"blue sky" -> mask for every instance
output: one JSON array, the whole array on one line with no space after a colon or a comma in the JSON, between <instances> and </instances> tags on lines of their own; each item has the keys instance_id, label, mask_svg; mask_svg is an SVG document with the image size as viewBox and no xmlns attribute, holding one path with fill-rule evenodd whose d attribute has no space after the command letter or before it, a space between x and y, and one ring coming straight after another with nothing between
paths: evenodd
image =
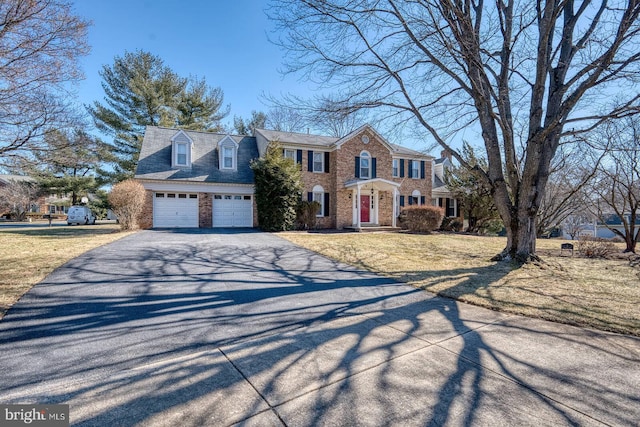
<instances>
[{"instance_id":1,"label":"blue sky","mask_svg":"<svg viewBox=\"0 0 640 427\"><path fill-rule=\"evenodd\" d=\"M81 60L86 79L78 85L79 102L87 104L104 99L99 72L104 65L112 65L115 56L122 56L126 51L145 50L161 57L166 65L182 76L195 75L206 78L208 84L223 89L226 104L231 105L231 112L224 122L231 123L234 115L248 118L253 109L265 111L269 108L260 102L261 93L273 94L290 93L301 95L309 94L306 85L292 76L283 77L278 71L282 63L282 52L267 39L273 28L264 11L267 5L267 0L181 0L157 0L153 1L129 0L75 0L75 10L77 14L93 22L89 30L90 55Z\"/></svg>"}]
</instances>

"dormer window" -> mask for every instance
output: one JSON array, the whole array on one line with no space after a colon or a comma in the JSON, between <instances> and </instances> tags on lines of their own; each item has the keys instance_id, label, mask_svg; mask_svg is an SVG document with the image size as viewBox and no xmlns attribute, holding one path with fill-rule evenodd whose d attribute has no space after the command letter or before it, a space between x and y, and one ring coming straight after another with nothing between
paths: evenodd
<instances>
[{"instance_id":1,"label":"dormer window","mask_svg":"<svg viewBox=\"0 0 640 427\"><path fill-rule=\"evenodd\" d=\"M180 131L171 139L172 143L172 167L182 168L191 167L192 157L192 141L184 131Z\"/></svg>"},{"instance_id":2,"label":"dormer window","mask_svg":"<svg viewBox=\"0 0 640 427\"><path fill-rule=\"evenodd\" d=\"M176 146L176 165L179 166L187 166L187 144L185 143L177 143Z\"/></svg>"},{"instance_id":3,"label":"dormer window","mask_svg":"<svg viewBox=\"0 0 640 427\"><path fill-rule=\"evenodd\" d=\"M224 147L223 148L223 168L228 169L233 169L234 150L232 147L226 146Z\"/></svg>"},{"instance_id":4,"label":"dormer window","mask_svg":"<svg viewBox=\"0 0 640 427\"><path fill-rule=\"evenodd\" d=\"M219 142L219 168L222 170L237 170L237 157L238 145L231 137L227 136Z\"/></svg>"}]
</instances>

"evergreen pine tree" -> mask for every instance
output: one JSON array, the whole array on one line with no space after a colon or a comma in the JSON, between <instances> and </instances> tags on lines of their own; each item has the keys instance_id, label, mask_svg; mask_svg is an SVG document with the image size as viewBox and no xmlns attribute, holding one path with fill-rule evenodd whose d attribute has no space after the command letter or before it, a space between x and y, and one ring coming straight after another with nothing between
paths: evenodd
<instances>
[{"instance_id":1,"label":"evergreen pine tree","mask_svg":"<svg viewBox=\"0 0 640 427\"><path fill-rule=\"evenodd\" d=\"M125 52L123 57L116 57L112 66L105 65L100 73L105 94L104 104L97 101L86 107L98 130L112 138L108 155L104 160L111 165L112 170L100 169L99 173L113 183L132 177L135 171L146 126L162 126L207 131L217 131L221 129L220 120L228 114L228 110L221 109L223 98L222 91L218 88L209 88L204 79L181 77L166 66L161 58L145 51Z\"/></svg>"}]
</instances>

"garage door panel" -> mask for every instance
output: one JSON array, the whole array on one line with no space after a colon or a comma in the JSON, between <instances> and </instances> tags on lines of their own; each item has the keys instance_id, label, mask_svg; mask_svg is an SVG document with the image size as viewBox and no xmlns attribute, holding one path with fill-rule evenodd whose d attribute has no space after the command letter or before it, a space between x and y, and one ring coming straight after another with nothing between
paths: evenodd
<instances>
[{"instance_id":1,"label":"garage door panel","mask_svg":"<svg viewBox=\"0 0 640 427\"><path fill-rule=\"evenodd\" d=\"M181 193L156 193L154 199L154 217L153 219L154 227L163 228L171 228L198 227L199 223L198 216L198 202L197 195Z\"/></svg>"},{"instance_id":2,"label":"garage door panel","mask_svg":"<svg viewBox=\"0 0 640 427\"><path fill-rule=\"evenodd\" d=\"M214 195L213 200L213 227L253 227L253 208L251 196L241 195Z\"/></svg>"}]
</instances>

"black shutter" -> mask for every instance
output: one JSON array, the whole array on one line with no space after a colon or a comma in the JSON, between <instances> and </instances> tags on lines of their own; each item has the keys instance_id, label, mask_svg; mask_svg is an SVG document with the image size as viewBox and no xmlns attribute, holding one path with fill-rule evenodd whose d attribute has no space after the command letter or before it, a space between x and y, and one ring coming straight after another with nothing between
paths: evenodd
<instances>
[{"instance_id":1,"label":"black shutter","mask_svg":"<svg viewBox=\"0 0 640 427\"><path fill-rule=\"evenodd\" d=\"M425 205L426 201L426 200L425 196L421 196L420 199L420 203L421 205Z\"/></svg>"},{"instance_id":2,"label":"black shutter","mask_svg":"<svg viewBox=\"0 0 640 427\"><path fill-rule=\"evenodd\" d=\"M296 155L297 159L296 160L297 164L302 165L302 161L303 151L301 150L297 150Z\"/></svg>"},{"instance_id":3,"label":"black shutter","mask_svg":"<svg viewBox=\"0 0 640 427\"><path fill-rule=\"evenodd\" d=\"M405 175L405 161L404 159L400 159L400 176L402 179Z\"/></svg>"},{"instance_id":4,"label":"black shutter","mask_svg":"<svg viewBox=\"0 0 640 427\"><path fill-rule=\"evenodd\" d=\"M329 152L325 152L324 157L324 171L325 173L329 173L330 171L330 165L329 167L330 161L330 154Z\"/></svg>"},{"instance_id":5,"label":"black shutter","mask_svg":"<svg viewBox=\"0 0 640 427\"><path fill-rule=\"evenodd\" d=\"M425 179L425 160L421 161L421 167L420 172L421 176L420 177L421 179Z\"/></svg>"},{"instance_id":6,"label":"black shutter","mask_svg":"<svg viewBox=\"0 0 640 427\"><path fill-rule=\"evenodd\" d=\"M360 178L360 158L361 157L357 156L355 158L355 176L356 178Z\"/></svg>"},{"instance_id":7,"label":"black shutter","mask_svg":"<svg viewBox=\"0 0 640 427\"><path fill-rule=\"evenodd\" d=\"M330 193L324 193L324 216L327 217L330 215Z\"/></svg>"},{"instance_id":8,"label":"black shutter","mask_svg":"<svg viewBox=\"0 0 640 427\"><path fill-rule=\"evenodd\" d=\"M449 198L447 198L446 201L446 211L445 215L448 217L452 217L453 215L453 204L452 202L453 200Z\"/></svg>"},{"instance_id":9,"label":"black shutter","mask_svg":"<svg viewBox=\"0 0 640 427\"><path fill-rule=\"evenodd\" d=\"M412 160L407 160L407 174L408 178L413 178L412 174L413 172L412 164Z\"/></svg>"},{"instance_id":10,"label":"black shutter","mask_svg":"<svg viewBox=\"0 0 640 427\"><path fill-rule=\"evenodd\" d=\"M405 196L402 196L401 194L400 199L400 206L403 207L404 207L405 203Z\"/></svg>"},{"instance_id":11,"label":"black shutter","mask_svg":"<svg viewBox=\"0 0 640 427\"><path fill-rule=\"evenodd\" d=\"M307 200L308 202L312 202L313 200L313 194L312 192L308 192L307 195Z\"/></svg>"},{"instance_id":12,"label":"black shutter","mask_svg":"<svg viewBox=\"0 0 640 427\"><path fill-rule=\"evenodd\" d=\"M313 160L314 154L312 150L309 150L308 153L308 170L309 172L313 172Z\"/></svg>"},{"instance_id":13,"label":"black shutter","mask_svg":"<svg viewBox=\"0 0 640 427\"><path fill-rule=\"evenodd\" d=\"M408 205L412 205L413 203L413 196L408 196Z\"/></svg>"},{"instance_id":14,"label":"black shutter","mask_svg":"<svg viewBox=\"0 0 640 427\"><path fill-rule=\"evenodd\" d=\"M372 171L371 176L372 178L376 178L377 176L377 160L376 158L372 158Z\"/></svg>"}]
</instances>

